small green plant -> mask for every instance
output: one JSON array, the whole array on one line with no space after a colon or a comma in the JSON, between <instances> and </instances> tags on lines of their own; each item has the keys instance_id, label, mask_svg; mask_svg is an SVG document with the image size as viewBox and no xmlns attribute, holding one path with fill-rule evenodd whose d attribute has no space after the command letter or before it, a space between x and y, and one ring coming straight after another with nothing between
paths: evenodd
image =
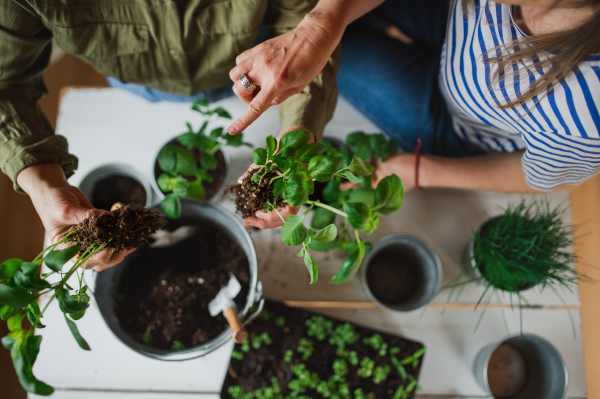
<instances>
[{"instance_id":1,"label":"small green plant","mask_svg":"<svg viewBox=\"0 0 600 399\"><path fill-rule=\"evenodd\" d=\"M572 226L563 222L565 208L552 208L548 198L528 202L524 200L516 205L510 204L500 216L491 219L474 233L472 259L475 265L467 264L456 278L441 289L451 289L447 299L449 303L460 286L454 301L458 301L466 284L478 282L484 285L485 289L477 303L476 308L482 303L490 303L494 297L500 302L500 291L509 293L512 305L514 295L518 298L519 308L527 307L527 301L520 291L537 285L542 290L549 289L555 293L561 301L565 303L557 289L562 286L570 290L581 281L594 282L594 280L576 271L573 266L577 259L573 251ZM485 313L485 307L475 328L476 331ZM460 281L464 275L469 275L468 281ZM569 311L574 333L575 329L572 317ZM480 271L480 276L476 276L476 270Z\"/></svg>"},{"instance_id":2,"label":"small green plant","mask_svg":"<svg viewBox=\"0 0 600 399\"><path fill-rule=\"evenodd\" d=\"M343 204L342 210L318 201L309 200L308 196L314 192L314 182L328 182L337 177L349 179L352 183L362 181L356 176L369 176L373 170L373 166L355 155L349 164L344 164L344 158L321 154L328 149L325 145L318 143L308 143L311 134L305 130L295 130L284 135L278 144L273 136L267 137L266 148L256 148L253 153L253 161L259 168L252 176L253 182L261 184L267 173L277 171L281 174L268 181L275 197L282 195L285 202L292 206L309 205L308 210L300 216L292 215L286 220L279 214L284 224L282 230L282 241L288 246L302 246L298 256L302 257L309 271L311 285L318 280L318 270L315 262L308 250L311 243L329 244L338 237L337 225L331 223L317 231L305 227L303 220L313 207L323 208L344 218L344 228L342 235L348 256L342 263L336 275L330 279L330 283L342 284L350 280L357 272L367 251L364 241L359 237L359 230L370 234L378 228L380 216L387 216L399 210L403 199L403 184L396 175L386 177L380 181L376 189L370 189L369 194L358 196L354 199ZM266 202L264 212L276 211L279 204ZM350 228L355 234L351 239Z\"/></svg>"},{"instance_id":3,"label":"small green plant","mask_svg":"<svg viewBox=\"0 0 600 399\"><path fill-rule=\"evenodd\" d=\"M307 361L312 355L314 351L313 342L310 340L305 338L301 338L303 339L300 339L299 345L297 349L297 352L301 354L301 358L303 361Z\"/></svg>"},{"instance_id":4,"label":"small green plant","mask_svg":"<svg viewBox=\"0 0 600 399\"><path fill-rule=\"evenodd\" d=\"M308 328L307 334L308 336L317 338L317 340L321 341L325 340L327 336L331 334L333 330L333 323L321 316L312 316L311 318L305 321L305 324Z\"/></svg>"},{"instance_id":5,"label":"small green plant","mask_svg":"<svg viewBox=\"0 0 600 399\"><path fill-rule=\"evenodd\" d=\"M173 350L178 350L185 349L185 345L182 342L175 340L172 345L171 348Z\"/></svg>"},{"instance_id":6,"label":"small green plant","mask_svg":"<svg viewBox=\"0 0 600 399\"><path fill-rule=\"evenodd\" d=\"M204 183L211 183L214 179L211 173L218 167L218 161L215 153L225 145L236 147L243 145L251 146L251 144L243 142L243 133L233 136L228 134L223 127L216 128L207 133L206 130L211 118L215 116L231 120L230 114L221 107L211 109L207 100L199 99L192 103L192 108L208 118L202 125L198 131L194 130L190 123L187 123L188 132L182 134L176 138L181 146L167 145L161 149L158 155L158 163L163 172L157 179L158 186L166 195L161 203L161 207L170 218L177 219L181 217L181 198L188 197L204 199L205 195ZM197 161L195 151L201 154L200 166Z\"/></svg>"},{"instance_id":7,"label":"small green plant","mask_svg":"<svg viewBox=\"0 0 600 399\"><path fill-rule=\"evenodd\" d=\"M57 299L69 329L79 346L86 351L91 349L80 333L74 321L82 318L89 306L90 299L87 286L83 281L83 273L86 265L90 258L103 249L106 244L93 244L84 251L67 270L63 271L65 264L79 253L80 245L73 242L74 231L63 237L60 241L46 248L30 263L18 258L10 259L0 264L0 317L7 321L9 334L1 339L4 347L11 351L11 355L15 369L21 384L26 391L39 395L51 395L55 389L34 377L32 369L40 349L42 337L34 335L34 328L40 329L45 328L41 321L46 310L53 300ZM43 310L38 306L37 298L43 295L51 295ZM78 287L76 291L66 283L73 275L77 275ZM42 274L40 279L36 276L43 262L52 272ZM24 329L22 323L25 316L31 322L32 328ZM47 279L54 274L60 276L59 281L52 283ZM57 246L68 243L73 245L58 251Z\"/></svg>"}]
</instances>

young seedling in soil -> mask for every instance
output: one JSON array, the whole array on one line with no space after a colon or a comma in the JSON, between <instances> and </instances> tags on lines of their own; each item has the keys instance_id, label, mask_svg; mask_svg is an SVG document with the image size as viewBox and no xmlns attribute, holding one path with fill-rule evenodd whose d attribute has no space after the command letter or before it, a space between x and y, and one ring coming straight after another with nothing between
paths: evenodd
<instances>
[{"instance_id":1,"label":"young seedling in soil","mask_svg":"<svg viewBox=\"0 0 600 399\"><path fill-rule=\"evenodd\" d=\"M86 351L91 349L80 333L74 321L82 318L89 306L90 298L83 277L85 267L91 257L106 247L121 251L137 247L165 224L160 214L145 210L139 206L126 206L112 213L107 213L84 220L58 242L46 248L30 263L18 258L10 259L0 264L0 317L7 322L10 333L2 339L2 344L11 351L11 356L20 382L26 391L40 395L50 395L55 389L37 379L33 374L32 368L39 352L42 337L34 335L34 328L41 329L45 327L41 320L52 300L57 299L68 326L79 346ZM51 295L43 310L39 308L37 300L41 295ZM77 276L78 287L74 290L67 282L73 275ZM36 277L43 262L51 271ZM65 270L64 265L78 254L77 260ZM22 322L25 317L30 321L32 328L24 328ZM59 275L59 279L56 283L48 280L51 275ZM70 245L58 251L57 247L64 244Z\"/></svg>"},{"instance_id":2,"label":"young seedling in soil","mask_svg":"<svg viewBox=\"0 0 600 399\"><path fill-rule=\"evenodd\" d=\"M358 398L366 399L385 398L405 399L412 398L420 387L417 379L425 349L421 344L347 323L329 319L268 301L262 314L248 326L249 330L254 337L270 337L267 341L262 340L259 345L245 343L234 348L228 372L221 394L222 399L240 399L267 398L276 399L299 398L333 398L337 399ZM382 348L387 348L384 355Z\"/></svg>"},{"instance_id":3,"label":"young seedling in soil","mask_svg":"<svg viewBox=\"0 0 600 399\"><path fill-rule=\"evenodd\" d=\"M345 248L349 254L340 267L339 272L329 281L334 284L342 284L348 281L356 274L367 251L364 241L359 237L359 230L370 234L377 229L380 216L387 216L399 210L403 199L403 187L400 179L394 174L381 180L370 196L362 195L344 203L342 209L317 201L310 200L309 195L313 193L315 182L328 182L338 177L347 179L352 182L362 182L357 176L369 176L375 168L356 155L346 166L342 157L322 155L327 149L325 145L318 143L308 143L311 134L305 130L295 130L284 135L278 144L273 136L268 136L266 147L255 149L253 153L253 161L259 168L250 172L241 184L231 187L230 191L237 195L236 202L237 209L242 212L244 217L252 216L258 211L274 211L281 217L284 224L282 230L282 240L286 245L301 246L298 256L303 257L309 272L312 284L318 280L318 270L315 262L308 250L312 242L326 244L335 240L338 235L337 225L331 223L317 231L306 228L303 222L304 218L313 207L321 208L343 217L345 222L342 237L345 241ZM309 209L300 216L292 215L285 221L276 209L284 202L292 206L308 205Z\"/></svg>"},{"instance_id":4,"label":"young seedling in soil","mask_svg":"<svg viewBox=\"0 0 600 399\"><path fill-rule=\"evenodd\" d=\"M227 119L231 119L230 114L221 107L211 109L207 100L199 99L192 104L192 108L208 118L196 133L191 125L187 122L188 132L181 134L177 139L181 146L168 144L158 153L158 163L163 172L157 179L158 186L166 195L160 206L171 219L177 219L181 217L181 197L191 197L201 199L205 199L205 183L212 183L214 179L213 173L219 165L216 153L225 145L235 147L252 145L243 141L243 133L233 136L228 134L223 127L216 128L207 133L206 130L212 116L216 116Z\"/></svg>"},{"instance_id":5,"label":"young seedling in soil","mask_svg":"<svg viewBox=\"0 0 600 399\"><path fill-rule=\"evenodd\" d=\"M566 305L558 290L559 286L570 290L581 281L594 283L595 280L579 272L573 267L578 258L572 251L573 243L573 226L562 222L566 208L552 208L549 199L532 200L529 204L524 200L516 205L510 204L499 217L491 219L474 233L474 245L473 252L475 265L482 275L477 278L470 263L463 268L457 277L441 289L450 289L447 304L456 295L454 301L458 302L466 284L479 282L484 285L485 289L478 301L475 309L482 303L488 304L493 300L500 301L500 293L508 292L512 304L514 295L518 300L519 311L529 306L527 299L523 296L521 291L539 285L540 290L549 289ZM485 313L485 307L475 327L476 331ZM569 310L574 337L576 333L574 321ZM460 281L465 274L470 278L465 281ZM507 333L509 328L504 320Z\"/></svg>"}]
</instances>

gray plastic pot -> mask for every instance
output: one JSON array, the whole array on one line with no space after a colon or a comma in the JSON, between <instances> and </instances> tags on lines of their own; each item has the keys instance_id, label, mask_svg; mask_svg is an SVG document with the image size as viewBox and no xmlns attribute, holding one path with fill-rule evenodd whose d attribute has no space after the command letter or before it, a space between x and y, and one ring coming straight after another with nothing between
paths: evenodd
<instances>
[{"instance_id":1,"label":"gray plastic pot","mask_svg":"<svg viewBox=\"0 0 600 399\"><path fill-rule=\"evenodd\" d=\"M375 243L372 250L363 262L362 271L362 281L363 287L370 299L380 307L394 311L412 311L420 308L426 305L433 299L440 289L443 274L440 260L436 252L424 241L418 237L406 234L391 234L382 238ZM420 285L412 297L404 303L396 305L387 304L379 300L373 293L367 279L367 272L377 254L390 247L397 247L412 252L420 261L418 265L420 275L421 273Z\"/></svg>"},{"instance_id":2,"label":"gray plastic pot","mask_svg":"<svg viewBox=\"0 0 600 399\"><path fill-rule=\"evenodd\" d=\"M524 369L525 375L523 387L519 392L509 397L513 399L564 399L568 385L568 371L561 356L554 346L542 338L532 334L525 333L510 336L495 344L490 345L482 349L476 358L474 366L474 371L476 379L482 388L496 399L490 388L490 382L488 378L488 371L492 355L497 348L504 344L508 344L519 353L524 361Z\"/></svg>"},{"instance_id":3,"label":"gray plastic pot","mask_svg":"<svg viewBox=\"0 0 600 399\"><path fill-rule=\"evenodd\" d=\"M94 295L102 316L109 327L119 340L132 349L146 356L160 360L171 361L189 360L203 356L214 351L231 339L232 335L230 328L226 328L217 338L198 346L175 351L171 350L152 348L136 341L123 331L115 314L115 295L119 282L120 277L130 261L127 257L122 263L95 275L95 282L89 282L94 288ZM264 301L262 297L262 284L257 277L257 259L253 244L248 234L238 219L229 212L217 204L186 199L182 199L182 219L189 223L202 223L202 221L209 221L228 232L233 241L241 247L247 256L250 272L250 286L245 305L239 312L239 317L246 324L258 315L262 309ZM253 314L248 314L254 304L259 304L258 310ZM161 211L160 206L155 206L154 210Z\"/></svg>"},{"instance_id":4,"label":"gray plastic pot","mask_svg":"<svg viewBox=\"0 0 600 399\"><path fill-rule=\"evenodd\" d=\"M88 199L92 198L96 184L102 180L117 175L127 176L139 182L142 186L146 194L146 201L143 205L148 208L152 203L152 189L145 176L135 168L125 164L114 163L101 166L93 170L86 175L79 184L79 188Z\"/></svg>"},{"instance_id":5,"label":"gray plastic pot","mask_svg":"<svg viewBox=\"0 0 600 399\"><path fill-rule=\"evenodd\" d=\"M222 146L217 152L218 153L220 152L223 156L226 169L224 179L222 184L217 191L212 197L207 199L209 201L218 201L229 182L231 170L231 164L230 159L228 154ZM160 168L158 164L158 153L167 145L180 145L177 138L173 138L166 143L162 146L160 148L156 155L153 169L154 175L154 179L152 179L152 186L156 192L157 196L161 200L165 198L165 194L164 194L158 185L157 180L160 175L158 172Z\"/></svg>"}]
</instances>

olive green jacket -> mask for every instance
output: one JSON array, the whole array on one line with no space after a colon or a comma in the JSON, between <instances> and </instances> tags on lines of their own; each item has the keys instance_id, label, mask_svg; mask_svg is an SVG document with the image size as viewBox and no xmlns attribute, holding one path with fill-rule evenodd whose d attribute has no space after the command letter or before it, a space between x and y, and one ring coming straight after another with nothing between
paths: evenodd
<instances>
[{"instance_id":1,"label":"olive green jacket","mask_svg":"<svg viewBox=\"0 0 600 399\"><path fill-rule=\"evenodd\" d=\"M68 153L67 139L54 133L50 123L35 102L47 93L42 78L49 61L52 38L63 49L89 63L102 73L126 82L132 82L165 91L188 95L218 87L229 81L228 73L235 65L236 56L253 46L257 39L261 20L274 36L293 29L314 6L318 0L37 0L0 0L0 167L15 183L19 172L29 166L46 163L60 163L68 177L77 169L77 157ZM337 100L335 77L339 60L339 47L322 72L301 92L279 105L282 130L297 125L305 126L320 137L324 127L331 117Z\"/></svg>"}]
</instances>

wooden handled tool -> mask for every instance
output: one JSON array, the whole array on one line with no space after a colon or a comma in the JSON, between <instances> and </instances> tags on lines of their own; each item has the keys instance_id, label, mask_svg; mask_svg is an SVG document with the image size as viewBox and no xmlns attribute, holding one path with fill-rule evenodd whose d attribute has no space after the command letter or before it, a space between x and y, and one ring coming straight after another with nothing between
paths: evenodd
<instances>
[{"instance_id":1,"label":"wooden handled tool","mask_svg":"<svg viewBox=\"0 0 600 399\"><path fill-rule=\"evenodd\" d=\"M238 317L238 310L233 300L239 293L241 289L241 286L235 276L231 275L230 279L227 285L221 289L215 298L209 304L209 312L213 317L223 312L226 319L232 331L234 341L239 344L245 342L248 338L248 332L242 324Z\"/></svg>"}]
</instances>

